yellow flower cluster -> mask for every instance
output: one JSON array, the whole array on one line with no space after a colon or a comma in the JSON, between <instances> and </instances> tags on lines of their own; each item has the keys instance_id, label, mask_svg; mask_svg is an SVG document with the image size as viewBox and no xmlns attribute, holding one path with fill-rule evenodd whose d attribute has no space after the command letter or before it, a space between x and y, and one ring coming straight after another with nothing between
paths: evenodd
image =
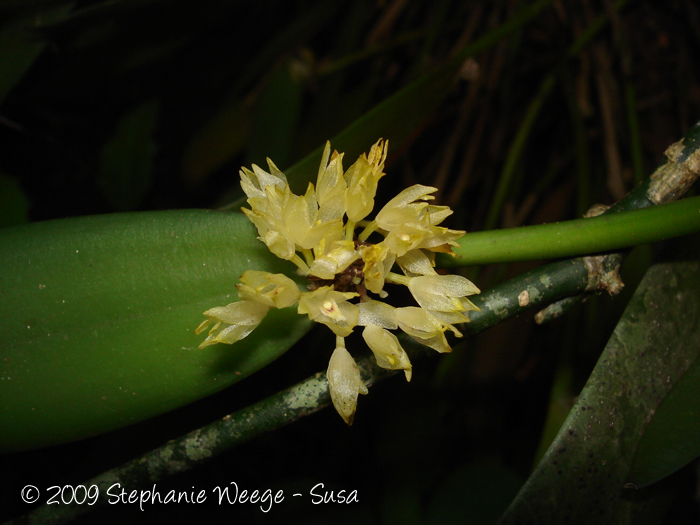
<instances>
[{"instance_id":1,"label":"yellow flower cluster","mask_svg":"<svg viewBox=\"0 0 700 525\"><path fill-rule=\"evenodd\" d=\"M418 342L440 352L452 351L445 337L446 329L462 337L455 324L469 321L466 312L479 309L466 297L480 292L467 278L455 275L438 275L434 268L435 252L453 253L451 249L465 232L438 226L452 211L447 207L428 204L436 188L416 184L401 192L381 209L373 220L366 219L373 209L378 182L383 175L388 143L380 140L344 172L342 166L343 154L331 153L330 143L326 144L315 187L311 183L303 196L291 192L284 174L268 159L269 173L254 164L252 172L244 167L239 175L250 209L242 209L257 228L259 237L276 256L294 263L309 282L309 291L300 291L294 281L285 275L252 270L244 272L237 287L240 301L205 311L207 318L196 330L197 335L213 324L200 348L217 343L231 344L251 334L271 308L283 308L297 304L298 312L329 327L336 334L336 346L329 363L327 377L333 405L348 425L352 424L358 395L368 393L355 362L345 346L345 339L358 326L363 327L362 335L381 368L404 371L407 380L411 380L412 366L398 339L390 330L400 329ZM395 307L372 297L370 293L384 300L388 295L384 288L387 283L407 286L419 306ZM375 243L367 242L373 234L382 241ZM396 265L402 273L391 272Z\"/></svg>"}]
</instances>

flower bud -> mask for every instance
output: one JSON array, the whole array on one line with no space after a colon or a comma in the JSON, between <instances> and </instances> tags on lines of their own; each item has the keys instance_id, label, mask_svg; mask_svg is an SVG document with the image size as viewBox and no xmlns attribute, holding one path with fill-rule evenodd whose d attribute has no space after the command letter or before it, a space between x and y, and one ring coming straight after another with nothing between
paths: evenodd
<instances>
[{"instance_id":1,"label":"flower bud","mask_svg":"<svg viewBox=\"0 0 700 525\"><path fill-rule=\"evenodd\" d=\"M333 404L337 411L348 425L352 424L356 408L358 394L366 395L368 390L361 378L359 370L353 358L344 346L338 346L333 353L330 359L327 374L327 379L330 393Z\"/></svg>"},{"instance_id":2,"label":"flower bud","mask_svg":"<svg viewBox=\"0 0 700 525\"><path fill-rule=\"evenodd\" d=\"M405 351L400 344L397 337L380 326L370 325L365 327L362 334L365 341L375 356L378 366L386 369L395 370L404 370L407 381L411 381L412 371L412 366L408 357Z\"/></svg>"}]
</instances>

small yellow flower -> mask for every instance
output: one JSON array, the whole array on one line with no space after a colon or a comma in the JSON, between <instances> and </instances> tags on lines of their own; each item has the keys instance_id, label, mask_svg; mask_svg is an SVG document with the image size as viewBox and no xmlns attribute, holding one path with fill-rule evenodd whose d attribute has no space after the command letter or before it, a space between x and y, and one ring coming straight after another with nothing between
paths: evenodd
<instances>
[{"instance_id":1,"label":"small yellow flower","mask_svg":"<svg viewBox=\"0 0 700 525\"><path fill-rule=\"evenodd\" d=\"M283 210L284 224L290 236L295 242L297 250L301 250L314 248L328 233L335 223L341 224L341 218L327 221L319 221L318 214L319 209L313 184L309 184L306 194L302 196L293 195L286 201Z\"/></svg>"},{"instance_id":2,"label":"small yellow flower","mask_svg":"<svg viewBox=\"0 0 700 525\"><path fill-rule=\"evenodd\" d=\"M257 327L269 311L269 307L257 302L244 300L221 307L215 307L203 312L209 318L202 322L195 331L196 335L202 333L209 325L214 324L206 339L199 345L200 349L216 343L223 343L232 344L246 337Z\"/></svg>"},{"instance_id":3,"label":"small yellow flower","mask_svg":"<svg viewBox=\"0 0 700 525\"><path fill-rule=\"evenodd\" d=\"M240 298L245 301L246 300L258 302L272 308L284 308L295 304L299 299L301 293L295 282L288 277L282 274L273 274L261 271L247 270L240 278L241 283L236 285Z\"/></svg>"},{"instance_id":4,"label":"small yellow flower","mask_svg":"<svg viewBox=\"0 0 700 525\"><path fill-rule=\"evenodd\" d=\"M435 199L429 194L436 192L437 188L416 184L404 190L386 204L377 214L375 220L379 227L385 230L390 231L404 224L417 218L421 212L428 207L427 201Z\"/></svg>"},{"instance_id":5,"label":"small yellow flower","mask_svg":"<svg viewBox=\"0 0 700 525\"><path fill-rule=\"evenodd\" d=\"M310 267L309 274L318 278L328 280L334 279L335 275L343 272L354 262L360 258L360 254L355 247L355 243L351 240L335 240L330 243L330 251L323 255L317 255Z\"/></svg>"},{"instance_id":6,"label":"small yellow flower","mask_svg":"<svg viewBox=\"0 0 700 525\"><path fill-rule=\"evenodd\" d=\"M408 284L408 288L420 306L437 317L451 323L467 322L468 318L462 312L479 309L465 296L473 295L479 292L478 288L466 278L456 275L427 275L412 278Z\"/></svg>"},{"instance_id":7,"label":"small yellow flower","mask_svg":"<svg viewBox=\"0 0 700 525\"><path fill-rule=\"evenodd\" d=\"M302 293L299 303L298 314L308 314L309 318L317 322L327 325L337 336L344 337L348 336L357 324L359 313L358 307L347 300L359 296L354 292L343 292L335 291L331 285L316 289L315 291Z\"/></svg>"},{"instance_id":8,"label":"small yellow flower","mask_svg":"<svg viewBox=\"0 0 700 525\"><path fill-rule=\"evenodd\" d=\"M408 357L405 351L400 344L397 337L387 330L379 326L373 325L369 325L364 328L362 335L365 341L375 356L378 366L386 369L395 370L404 370L407 381L411 381L412 371L412 366Z\"/></svg>"},{"instance_id":9,"label":"small yellow flower","mask_svg":"<svg viewBox=\"0 0 700 525\"><path fill-rule=\"evenodd\" d=\"M368 290L379 295L383 298L387 295L383 290L386 277L390 271L396 259L396 255L389 250L386 245L381 243L373 245L359 247L359 251L364 264L363 270L365 285Z\"/></svg>"},{"instance_id":10,"label":"small yellow flower","mask_svg":"<svg viewBox=\"0 0 700 525\"><path fill-rule=\"evenodd\" d=\"M325 145L315 187L310 183L304 195L293 195L285 176L268 158L269 173L256 165L239 173L249 207L242 209L258 230L259 237L276 256L294 263L299 274L307 277L310 291L301 291L293 280L284 275L252 270L244 272L237 287L241 301L203 312L207 318L196 330L197 335L212 326L200 348L217 343L233 343L245 337L257 327L271 308L284 308L296 304L298 313L329 327L336 336L336 347L330 359L327 376L331 398L336 409L347 424L352 424L359 394L368 393L356 364L345 346L345 339L358 326L363 327L362 335L381 368L403 370L407 380L411 379L412 365L398 338L388 330L400 329L416 341L439 352L452 351L444 334L448 329L459 337L463 336L454 325L468 321L467 312L479 309L466 297L480 292L477 287L462 276L438 275L434 269L436 252L450 252L464 232L439 226L452 212L448 207L429 204L437 188L420 185L411 186L389 201L371 221L365 219L373 210L378 181L382 178L389 143L380 139L366 155L362 155L345 173L342 166L343 155L331 150L330 142ZM419 306L396 308L372 297L387 298L386 284L407 286ZM379 242L369 242L371 235L382 238ZM403 274L391 272L397 265Z\"/></svg>"},{"instance_id":11,"label":"small yellow flower","mask_svg":"<svg viewBox=\"0 0 700 525\"><path fill-rule=\"evenodd\" d=\"M362 379L358 368L350 353L346 350L343 338L338 338L338 345L331 356L327 372L327 380L332 401L337 411L348 425L352 424L356 408L358 394L366 395L368 390Z\"/></svg>"},{"instance_id":12,"label":"small yellow flower","mask_svg":"<svg viewBox=\"0 0 700 525\"><path fill-rule=\"evenodd\" d=\"M402 308L398 308L396 314L399 327L416 341L427 346L441 353L447 353L452 351L446 339L444 333L448 328L458 337L462 337L462 334L452 325L443 321L421 308L415 307L406 307Z\"/></svg>"}]
</instances>

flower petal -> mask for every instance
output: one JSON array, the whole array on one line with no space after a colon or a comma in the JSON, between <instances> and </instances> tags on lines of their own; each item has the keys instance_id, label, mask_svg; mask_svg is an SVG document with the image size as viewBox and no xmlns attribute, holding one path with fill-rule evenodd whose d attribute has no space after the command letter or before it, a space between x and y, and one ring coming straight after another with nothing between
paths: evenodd
<instances>
[{"instance_id":1,"label":"flower petal","mask_svg":"<svg viewBox=\"0 0 700 525\"><path fill-rule=\"evenodd\" d=\"M266 159L270 168L270 173L266 172L257 165L253 165L253 172L244 167L239 173L241 177L241 187L249 198L265 198L265 188L268 186L276 186L282 189L289 187L285 176L274 164L270 159Z\"/></svg>"},{"instance_id":2,"label":"flower petal","mask_svg":"<svg viewBox=\"0 0 700 525\"><path fill-rule=\"evenodd\" d=\"M359 311L358 325L367 327L373 325L389 329L394 329L398 328L398 324L396 316L396 308L383 302L375 300L369 300L357 304Z\"/></svg>"},{"instance_id":3,"label":"flower petal","mask_svg":"<svg viewBox=\"0 0 700 525\"><path fill-rule=\"evenodd\" d=\"M369 156L362 154L354 164L345 172L345 179L347 184L346 205L346 212L349 220L355 222L362 220L372 211L379 179L384 176L383 170L388 148L388 142L381 139L370 149Z\"/></svg>"},{"instance_id":4,"label":"flower petal","mask_svg":"<svg viewBox=\"0 0 700 525\"><path fill-rule=\"evenodd\" d=\"M409 276L428 275L438 275L434 269L434 261L429 258L422 250L417 249L409 251L401 257L398 257L396 261L404 273Z\"/></svg>"},{"instance_id":5,"label":"flower petal","mask_svg":"<svg viewBox=\"0 0 700 525\"><path fill-rule=\"evenodd\" d=\"M284 227L272 217L268 214L243 208L242 210L248 218L258 229L259 237L273 254L282 259L289 260L295 255L295 244Z\"/></svg>"},{"instance_id":6,"label":"flower petal","mask_svg":"<svg viewBox=\"0 0 700 525\"><path fill-rule=\"evenodd\" d=\"M427 346L441 353L446 353L452 350L445 337L444 332L446 329L450 329L459 337L463 336L454 326L439 319L421 308L415 307L397 308L397 320L400 328L418 342Z\"/></svg>"},{"instance_id":7,"label":"flower petal","mask_svg":"<svg viewBox=\"0 0 700 525\"><path fill-rule=\"evenodd\" d=\"M332 158L330 154L330 142L327 142L324 151L318 174L316 190L316 195L319 206L319 220L324 221L329 221L338 219L342 219L346 208L346 183L343 174L342 164L343 154L333 153Z\"/></svg>"}]
</instances>

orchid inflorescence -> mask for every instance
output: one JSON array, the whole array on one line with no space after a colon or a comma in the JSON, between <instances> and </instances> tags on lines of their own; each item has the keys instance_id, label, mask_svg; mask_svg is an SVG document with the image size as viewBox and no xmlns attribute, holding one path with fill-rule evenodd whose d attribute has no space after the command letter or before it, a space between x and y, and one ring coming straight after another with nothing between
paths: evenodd
<instances>
[{"instance_id":1,"label":"orchid inflorescence","mask_svg":"<svg viewBox=\"0 0 700 525\"><path fill-rule=\"evenodd\" d=\"M368 393L355 361L346 348L345 339L358 325L363 327L362 335L381 368L404 371L407 381L411 380L412 366L397 337L389 331L398 328L420 343L442 353L452 351L444 334L449 329L459 338L463 334L453 325L469 321L466 312L479 309L466 297L480 292L467 278L456 275L440 275L434 270L436 252L453 254L451 248L466 232L438 226L452 212L448 207L428 204L437 188L416 184L402 191L382 208L373 220L366 219L373 209L378 182L382 175L389 142L380 140L371 149L369 155L362 154L344 173L342 166L343 154L331 153L330 142L324 148L316 186L310 183L304 195L293 195L283 173L268 159L269 173L254 164L252 171L242 167L241 183L251 209L242 210L257 228L259 237L276 256L295 263L298 273L309 280L308 291L301 291L295 282L285 275L253 270L244 271L237 286L240 301L206 310L207 319L196 328L197 335L212 325L200 348L217 343L232 344L250 334L260 323L271 308L284 308L297 304L298 313L329 327L336 334L336 347L330 359L327 378L333 404L347 424L352 424L358 395ZM419 306L394 307L373 297L384 299L389 295L384 289L386 283L407 286ZM372 235L384 238L378 243L367 242ZM402 274L391 271L396 264Z\"/></svg>"}]
</instances>

